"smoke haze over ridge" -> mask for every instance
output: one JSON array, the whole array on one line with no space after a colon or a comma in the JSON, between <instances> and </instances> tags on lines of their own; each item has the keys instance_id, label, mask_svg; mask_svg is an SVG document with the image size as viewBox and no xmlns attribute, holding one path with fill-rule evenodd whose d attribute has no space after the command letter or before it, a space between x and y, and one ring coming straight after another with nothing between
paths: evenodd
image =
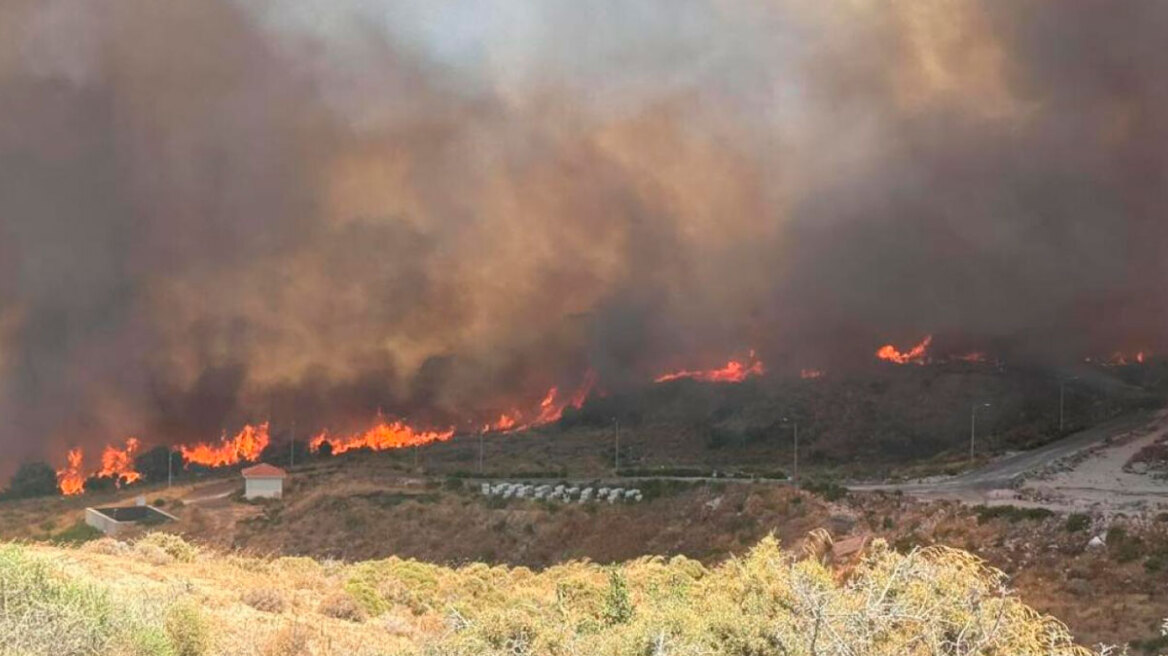
<instances>
[{"instance_id":1,"label":"smoke haze over ridge","mask_svg":"<svg viewBox=\"0 0 1168 656\"><path fill-rule=\"evenodd\" d=\"M1066 359L1118 348L1163 348L1168 336L1168 221L1168 74L1161 53L1168 7L1158 2L849 2L689 0L512 3L364 2L101 1L9 0L0 7L0 417L1 475L19 461L136 434L151 442L205 439L244 420L295 414L306 424L342 421L383 409L437 424L490 414L517 395L537 396L550 385L574 385L590 367L609 385L648 379L665 367L708 364L753 347L769 361L836 366L866 358L883 341L913 341L929 331L1035 358Z\"/></svg>"}]
</instances>

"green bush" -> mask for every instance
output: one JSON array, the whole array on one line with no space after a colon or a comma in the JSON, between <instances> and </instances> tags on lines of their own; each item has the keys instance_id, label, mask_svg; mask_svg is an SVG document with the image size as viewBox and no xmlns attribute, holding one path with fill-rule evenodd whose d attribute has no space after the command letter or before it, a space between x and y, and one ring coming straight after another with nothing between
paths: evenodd
<instances>
[{"instance_id":1,"label":"green bush","mask_svg":"<svg viewBox=\"0 0 1168 656\"><path fill-rule=\"evenodd\" d=\"M1066 532L1079 532L1088 529L1091 524L1091 519L1089 515L1078 513L1073 513L1068 516L1065 525Z\"/></svg>"},{"instance_id":2,"label":"green bush","mask_svg":"<svg viewBox=\"0 0 1168 656\"><path fill-rule=\"evenodd\" d=\"M628 623L633 617L633 606L629 595L627 583L623 575L618 570L613 570L610 574L608 592L605 599L604 614L605 623L609 626Z\"/></svg>"},{"instance_id":3,"label":"green bush","mask_svg":"<svg viewBox=\"0 0 1168 656\"><path fill-rule=\"evenodd\" d=\"M173 648L175 656L202 656L210 651L211 643L211 633L209 625L197 605L193 601L185 600L172 605L165 616L165 631Z\"/></svg>"}]
</instances>

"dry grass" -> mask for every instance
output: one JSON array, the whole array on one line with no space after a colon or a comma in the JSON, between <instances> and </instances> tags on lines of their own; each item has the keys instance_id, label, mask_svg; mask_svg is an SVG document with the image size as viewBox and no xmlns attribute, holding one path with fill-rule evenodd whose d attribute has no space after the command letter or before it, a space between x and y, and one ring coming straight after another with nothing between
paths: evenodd
<instances>
[{"instance_id":1,"label":"dry grass","mask_svg":"<svg viewBox=\"0 0 1168 656\"><path fill-rule=\"evenodd\" d=\"M572 561L537 572L525 568L471 564L455 569L395 558L349 564L322 563L300 558L261 559L200 552L187 561L175 558L160 564L140 548L5 547L0 572L0 592L28 589L27 571L43 586L63 586L72 593L37 593L44 601L35 613L6 606L0 613L0 632L20 628L23 647L53 635L52 649L0 649L0 654L94 653L253 656L515 654L582 655L813 654L826 655L999 654L1077 656L1090 653L1075 646L1059 621L1037 614L1004 589L1004 577L966 553L937 547L899 556L878 543L847 577L811 559L795 559L769 537L744 556L710 568L688 558L642 558L612 567ZM142 543L180 548L172 538L147 537ZM144 607L163 608L161 616L141 613ZM278 597L284 606L273 612L268 602Z\"/></svg>"}]
</instances>

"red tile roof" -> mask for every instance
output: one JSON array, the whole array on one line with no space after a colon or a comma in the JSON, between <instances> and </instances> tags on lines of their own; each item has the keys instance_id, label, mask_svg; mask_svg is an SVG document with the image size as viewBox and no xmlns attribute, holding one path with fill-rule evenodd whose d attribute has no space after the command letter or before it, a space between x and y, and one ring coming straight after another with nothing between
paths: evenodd
<instances>
[{"instance_id":1,"label":"red tile roof","mask_svg":"<svg viewBox=\"0 0 1168 656\"><path fill-rule=\"evenodd\" d=\"M257 465L243 469L241 472L244 478L287 478L287 473L280 468L264 463Z\"/></svg>"}]
</instances>

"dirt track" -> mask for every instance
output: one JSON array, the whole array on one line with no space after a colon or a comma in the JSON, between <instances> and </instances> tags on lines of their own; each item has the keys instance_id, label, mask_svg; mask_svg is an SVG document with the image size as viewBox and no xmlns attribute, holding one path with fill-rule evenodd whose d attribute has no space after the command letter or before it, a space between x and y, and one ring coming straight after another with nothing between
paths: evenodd
<instances>
[{"instance_id":1,"label":"dirt track","mask_svg":"<svg viewBox=\"0 0 1168 656\"><path fill-rule=\"evenodd\" d=\"M851 485L853 490L897 490L920 498L951 499L969 503L1039 506L1062 511L1138 512L1168 508L1168 481L1150 475L1125 471L1124 467L1135 453L1145 446L1164 439L1168 432L1168 419L1164 412L1143 411L1126 415L1034 450L1003 457L979 469L949 478L925 480L902 484Z\"/></svg>"}]
</instances>

